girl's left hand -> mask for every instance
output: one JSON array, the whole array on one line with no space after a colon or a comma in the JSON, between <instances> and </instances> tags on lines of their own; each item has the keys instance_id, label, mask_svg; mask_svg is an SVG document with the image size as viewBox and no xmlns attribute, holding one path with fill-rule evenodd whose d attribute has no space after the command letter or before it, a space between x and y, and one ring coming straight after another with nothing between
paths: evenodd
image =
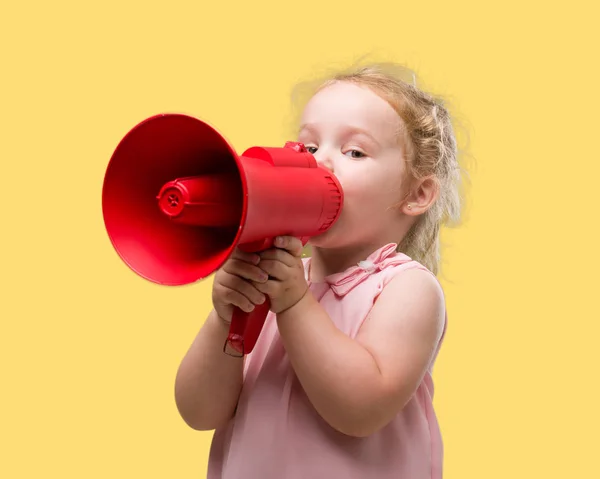
<instances>
[{"instance_id":1,"label":"girl's left hand","mask_svg":"<svg viewBox=\"0 0 600 479\"><path fill-rule=\"evenodd\" d=\"M276 238L275 247L258 254L261 258L258 266L270 276L269 280L264 283L252 282L256 289L269 296L271 303L271 311L277 314L294 306L305 296L308 290L308 285L305 277L304 268L301 257L303 248L302 242L298 238L285 236Z\"/></svg>"}]
</instances>

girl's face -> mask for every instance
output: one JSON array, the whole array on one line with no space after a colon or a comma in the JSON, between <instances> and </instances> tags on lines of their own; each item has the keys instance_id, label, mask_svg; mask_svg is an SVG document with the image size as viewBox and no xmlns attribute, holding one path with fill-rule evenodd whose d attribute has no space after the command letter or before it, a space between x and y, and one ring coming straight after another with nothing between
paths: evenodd
<instances>
[{"instance_id":1,"label":"girl's face","mask_svg":"<svg viewBox=\"0 0 600 479\"><path fill-rule=\"evenodd\" d=\"M325 88L312 97L303 113L298 141L304 143L320 165L330 170L339 180L344 191L345 200L341 216L334 226L324 234L311 239L310 243L316 247L329 248L339 248L363 245L378 245L382 242L398 242L400 216L399 208L394 208L401 200L403 193L401 186L405 175L404 152L399 136L403 121L388 103L368 88L349 83L336 83Z\"/></svg>"}]
</instances>

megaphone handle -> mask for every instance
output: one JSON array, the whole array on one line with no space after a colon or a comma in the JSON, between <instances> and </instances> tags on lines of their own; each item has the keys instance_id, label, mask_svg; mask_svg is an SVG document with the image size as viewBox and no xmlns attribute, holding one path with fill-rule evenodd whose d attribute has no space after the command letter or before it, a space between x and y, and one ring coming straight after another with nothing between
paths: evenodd
<instances>
[{"instance_id":1,"label":"megaphone handle","mask_svg":"<svg viewBox=\"0 0 600 479\"><path fill-rule=\"evenodd\" d=\"M248 313L237 307L234 310L229 333L223 348L225 353L233 356L242 357L252 351L262 330L271 305L268 295L265 301L262 305L256 305L253 311ZM250 252L261 251L271 247L274 242L274 238L267 238L253 243L240 244L239 247L242 251ZM307 244L309 237L300 237L303 247ZM234 350L237 355L227 350Z\"/></svg>"},{"instance_id":2,"label":"megaphone handle","mask_svg":"<svg viewBox=\"0 0 600 479\"><path fill-rule=\"evenodd\" d=\"M270 301L267 295L265 302L260 305L256 305L253 311L248 313L237 307L234 310L228 336L224 346L224 352L230 355L241 357L251 352L255 345L270 309ZM233 354L228 351L228 346L232 349L239 354Z\"/></svg>"}]
</instances>

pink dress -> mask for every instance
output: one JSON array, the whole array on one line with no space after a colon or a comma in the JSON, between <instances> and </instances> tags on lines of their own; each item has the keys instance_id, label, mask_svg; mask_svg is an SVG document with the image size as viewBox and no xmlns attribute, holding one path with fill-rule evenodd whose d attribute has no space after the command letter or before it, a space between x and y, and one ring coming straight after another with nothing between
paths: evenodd
<instances>
[{"instance_id":1,"label":"pink dress","mask_svg":"<svg viewBox=\"0 0 600 479\"><path fill-rule=\"evenodd\" d=\"M442 478L442 439L432 404L433 388L431 372L441 341L427 373L410 402L388 425L366 438L349 437L331 428L315 411L295 375L280 339L274 315L270 313L253 352L246 357L243 386L236 414L226 427L215 432L209 458L208 479L436 479ZM354 338L380 292L393 276L411 268L427 269L404 254L395 252L397 244L388 244L373 253L364 261L344 272L328 276L322 284L310 284L311 291L325 308L339 329ZM304 259L305 272L308 276L309 259Z\"/></svg>"}]
</instances>

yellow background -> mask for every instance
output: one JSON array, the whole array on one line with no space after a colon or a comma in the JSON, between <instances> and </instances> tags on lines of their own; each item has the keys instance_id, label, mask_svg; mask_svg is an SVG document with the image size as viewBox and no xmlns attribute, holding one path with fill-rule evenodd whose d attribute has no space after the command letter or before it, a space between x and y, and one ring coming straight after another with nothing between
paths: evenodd
<instances>
[{"instance_id":1,"label":"yellow background","mask_svg":"<svg viewBox=\"0 0 600 479\"><path fill-rule=\"evenodd\" d=\"M120 138L143 118L166 111L188 113L211 121L239 151L253 145L279 146L289 138L290 92L295 84L333 66L344 67L364 54L405 63L416 69L428 89L447 97L470 132L469 152L476 162L465 225L445 236L445 284L451 324L436 370L436 404L446 447L445 478L456 479L600 477L598 429L600 425L598 382L598 201L600 162L598 150L598 8L579 0L561 3L511 1L493 4L479 1L369 2L353 7L345 2L257 2L129 1L81 2L60 0L52 2L3 2L0 14L1 305L0 356L0 478L204 478L211 433L193 432L179 418L172 395L175 370L210 308L211 280L183 288L158 287L137 277L118 259L105 233L101 212L101 189L105 167Z\"/></svg>"}]
</instances>

